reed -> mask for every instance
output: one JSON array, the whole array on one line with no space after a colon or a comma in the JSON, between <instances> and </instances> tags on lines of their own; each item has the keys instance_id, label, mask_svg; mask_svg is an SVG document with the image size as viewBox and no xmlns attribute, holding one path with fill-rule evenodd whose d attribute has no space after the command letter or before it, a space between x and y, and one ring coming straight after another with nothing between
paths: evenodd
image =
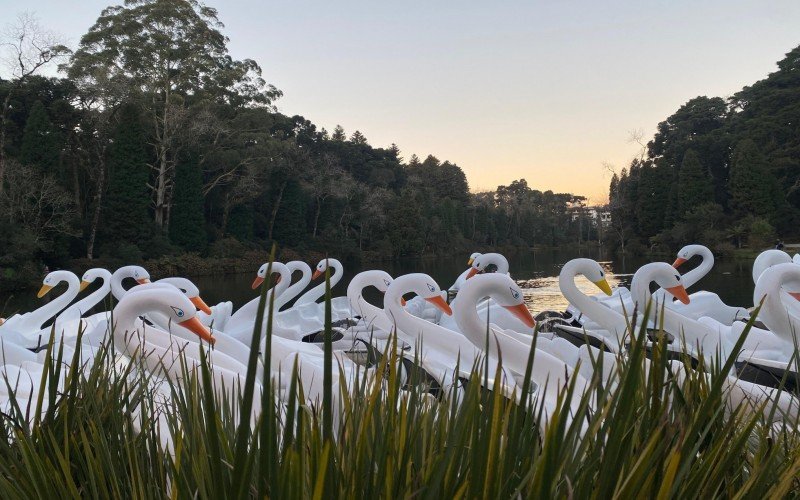
<instances>
[{"instance_id":1,"label":"reed","mask_svg":"<svg viewBox=\"0 0 800 500\"><path fill-rule=\"evenodd\" d=\"M36 402L19 401L11 384L3 383L11 401L2 416L4 438L0 439L0 490L3 498L59 497L208 498L284 497L291 498L415 497L430 498L587 497L608 498L649 497L653 498L799 496L800 444L796 417L727 404L725 381L733 359L706 367L670 361L663 337L645 354L646 331L633 334L629 350L618 357L618 368L608 381L596 375L573 412L566 403L577 389L573 383L563 388L558 409L547 416L534 395L520 398L519 404L505 397L497 384L486 388L489 375L481 364L472 367L471 376L457 387L432 395L425 378L404 372L396 345L390 345L373 368L380 377L358 375L347 387L335 387L328 376L321 406L308 406L295 370L283 394L268 378L256 380L257 347L238 387L215 387L209 361L204 357L198 367L184 364L180 383L157 379L141 369L135 361L120 370L111 344L100 349L89 365L83 367L79 353L67 360L57 342L49 345L43 388ZM325 365L338 369L331 355L330 310L326 311ZM537 362L532 351L521 394L529 394L531 368ZM258 318L273 311L263 289ZM258 347L263 332L258 321L251 344ZM270 342L261 356L268 377ZM601 374L602 357L591 361Z\"/></svg>"}]
</instances>

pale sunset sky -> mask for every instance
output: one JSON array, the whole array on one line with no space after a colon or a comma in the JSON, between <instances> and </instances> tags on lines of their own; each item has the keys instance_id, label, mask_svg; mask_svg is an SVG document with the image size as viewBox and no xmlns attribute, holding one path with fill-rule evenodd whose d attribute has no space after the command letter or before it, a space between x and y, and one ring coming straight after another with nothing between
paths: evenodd
<instances>
[{"instance_id":1,"label":"pale sunset sky","mask_svg":"<svg viewBox=\"0 0 800 500\"><path fill-rule=\"evenodd\" d=\"M205 3L218 9L234 58L253 58L262 66L265 79L285 92L276 105L284 114L300 114L330 131L340 123L349 135L358 128L375 147L397 143L406 159L414 153L423 158L429 154L459 164L465 171L472 190L487 190L523 177L536 189L582 194L599 203L606 199L610 175L603 167L604 161L620 169L628 164L640 146L629 142L630 131L641 130L649 139L657 124L690 98L700 95L727 96L776 70L775 63L800 42L800 1L796 0L629 0L465 1L311 1L210 0ZM119 3L108 0L38 0L30 2L0 0L0 10L8 20L23 10L35 12L43 26L60 33L73 49L106 5Z\"/></svg>"}]
</instances>

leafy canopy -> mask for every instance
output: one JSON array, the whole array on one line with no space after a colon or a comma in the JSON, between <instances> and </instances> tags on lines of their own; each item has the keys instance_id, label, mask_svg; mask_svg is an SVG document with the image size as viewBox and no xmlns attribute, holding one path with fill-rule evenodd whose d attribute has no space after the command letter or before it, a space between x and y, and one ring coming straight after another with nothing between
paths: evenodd
<instances>
[{"instance_id":1,"label":"leafy canopy","mask_svg":"<svg viewBox=\"0 0 800 500\"><path fill-rule=\"evenodd\" d=\"M268 105L280 95L279 91L264 81L258 64L251 59L235 60L229 55L227 47L228 38L219 31L224 27L217 17L217 11L195 0L126 0L124 6L114 6L106 8L96 22L83 37L67 68L68 76L88 87L103 88L116 95L133 92L159 96L164 100L169 93L197 99L204 98L228 103L232 105Z\"/></svg>"}]
</instances>

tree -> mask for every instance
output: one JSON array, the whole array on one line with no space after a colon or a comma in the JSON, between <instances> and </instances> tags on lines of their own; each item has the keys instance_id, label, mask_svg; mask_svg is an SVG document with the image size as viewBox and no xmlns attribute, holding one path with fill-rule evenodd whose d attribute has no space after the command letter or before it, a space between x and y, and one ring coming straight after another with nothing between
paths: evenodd
<instances>
[{"instance_id":1,"label":"tree","mask_svg":"<svg viewBox=\"0 0 800 500\"><path fill-rule=\"evenodd\" d=\"M169 232L171 241L188 251L200 252L206 247L207 239L205 232L205 221L203 211L203 196L202 189L203 181L201 167L192 155L178 162L176 169L175 192L170 220Z\"/></svg>"},{"instance_id":2,"label":"tree","mask_svg":"<svg viewBox=\"0 0 800 500\"><path fill-rule=\"evenodd\" d=\"M62 176L59 170L59 159L62 142L58 136L58 132L53 126L48 116L47 111L41 101L36 101L31 109L25 128L20 149L19 161L23 164L36 167L45 175L61 180Z\"/></svg>"},{"instance_id":3,"label":"tree","mask_svg":"<svg viewBox=\"0 0 800 500\"><path fill-rule=\"evenodd\" d=\"M187 106L205 99L237 106L269 106L281 93L263 81L259 65L248 59L238 61L231 58L227 48L228 39L222 33L216 10L206 6L196 0L126 0L125 5L106 8L87 34L82 37L79 48L73 55L67 67L68 75L84 88L89 88L105 102L116 102L124 98L137 98L143 107L153 128L154 157L152 195L156 225L164 229L168 224L176 152L175 137L185 123Z\"/></svg>"},{"instance_id":4,"label":"tree","mask_svg":"<svg viewBox=\"0 0 800 500\"><path fill-rule=\"evenodd\" d=\"M366 137L359 131L357 130L351 135L350 142L357 145L367 145L367 141Z\"/></svg>"},{"instance_id":5,"label":"tree","mask_svg":"<svg viewBox=\"0 0 800 500\"><path fill-rule=\"evenodd\" d=\"M146 141L139 111L134 104L126 104L120 110L110 153L109 168L109 184L102 215L102 233L106 242L120 241L136 245L150 236L152 224L149 212L149 203L147 182L149 173L145 149Z\"/></svg>"},{"instance_id":6,"label":"tree","mask_svg":"<svg viewBox=\"0 0 800 500\"><path fill-rule=\"evenodd\" d=\"M308 185L310 192L314 199L315 208L313 220L312 237L316 238L318 233L319 219L323 205L329 197L337 197L341 192L341 184L344 182L350 182L349 175L340 166L337 158L333 155L329 154L325 154L318 163L317 167L310 172L310 178L308 181ZM343 179L346 175L349 179Z\"/></svg>"},{"instance_id":7,"label":"tree","mask_svg":"<svg viewBox=\"0 0 800 500\"><path fill-rule=\"evenodd\" d=\"M7 175L8 188L0 199L0 210L4 219L16 228L27 231L34 236L38 249L44 248L49 237L56 235L76 235L73 225L76 214L74 205L70 196L52 177L44 175L33 167L17 164L10 159Z\"/></svg>"},{"instance_id":8,"label":"tree","mask_svg":"<svg viewBox=\"0 0 800 500\"><path fill-rule=\"evenodd\" d=\"M761 153L753 140L746 139L739 142L734 151L731 166L729 185L732 210L739 216L753 215L769 219L773 214L775 209L775 201L772 197L775 193L774 185L775 181L769 172L766 158Z\"/></svg>"},{"instance_id":9,"label":"tree","mask_svg":"<svg viewBox=\"0 0 800 500\"><path fill-rule=\"evenodd\" d=\"M342 142L346 140L347 138L346 134L342 126L337 124L331 137L332 141Z\"/></svg>"},{"instance_id":10,"label":"tree","mask_svg":"<svg viewBox=\"0 0 800 500\"><path fill-rule=\"evenodd\" d=\"M713 190L708 173L693 150L690 149L685 153L678 177L678 213L681 216L693 208L708 202L712 200Z\"/></svg>"},{"instance_id":11,"label":"tree","mask_svg":"<svg viewBox=\"0 0 800 500\"><path fill-rule=\"evenodd\" d=\"M4 98L0 115L0 195L3 191L6 160L6 146L8 119L12 96L25 84L28 79L48 64L68 55L70 50L58 41L58 37L52 32L41 27L36 17L28 13L18 15L16 24L10 25L0 37L0 54L8 63L13 78Z\"/></svg>"}]
</instances>

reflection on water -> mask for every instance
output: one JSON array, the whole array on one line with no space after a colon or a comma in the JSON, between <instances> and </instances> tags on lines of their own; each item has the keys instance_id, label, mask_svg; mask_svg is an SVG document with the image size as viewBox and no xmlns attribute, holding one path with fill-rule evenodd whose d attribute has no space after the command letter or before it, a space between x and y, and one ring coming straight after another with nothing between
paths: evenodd
<instances>
[{"instance_id":1,"label":"reflection on water","mask_svg":"<svg viewBox=\"0 0 800 500\"><path fill-rule=\"evenodd\" d=\"M629 287L632 274L642 265L650 261L643 259L618 259L593 249L575 249L549 250L520 253L509 256L511 275L523 288L525 300L531 310L535 313L545 310L564 310L568 304L559 291L558 275L564 263L573 258L580 257L593 258L602 264L607 273L607 278L612 288L620 284ZM359 271L382 268L394 276L415 272L430 274L444 288L449 287L460 273L466 270L468 255L464 254L445 259L423 259L360 265L346 261L344 277L333 289L334 296L344 295L350 279ZM751 306L753 287L750 271L752 263L748 261L723 261L717 263L709 274L690 292L702 289L716 292L727 304ZM237 308L258 295L250 287L254 276L250 274L197 277L193 279L207 303L212 304L228 300L232 301ZM14 311L29 311L45 302L35 298L35 290L17 292L13 297L0 297L0 317ZM582 277L578 277L575 282L580 290L589 295L600 293L594 284ZM694 260L680 269L684 273L697 264ZM51 292L54 298L64 288L63 284ZM366 297L373 302L381 300L376 295ZM84 293L91 293L92 287Z\"/></svg>"}]
</instances>

